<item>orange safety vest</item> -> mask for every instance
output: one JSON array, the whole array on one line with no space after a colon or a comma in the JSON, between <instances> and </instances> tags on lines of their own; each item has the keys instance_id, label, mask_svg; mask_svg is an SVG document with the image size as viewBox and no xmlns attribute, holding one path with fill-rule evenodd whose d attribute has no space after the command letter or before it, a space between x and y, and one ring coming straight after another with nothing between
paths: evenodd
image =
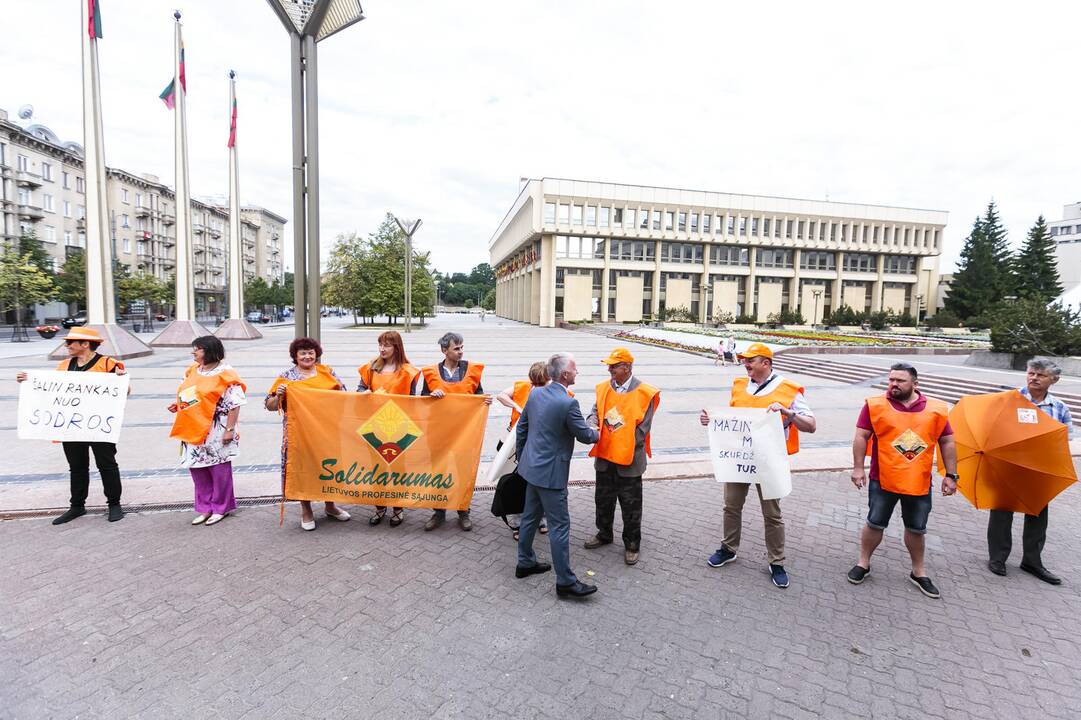
<instances>
[{"instance_id":1,"label":"orange safety vest","mask_svg":"<svg viewBox=\"0 0 1081 720\"><path fill-rule=\"evenodd\" d=\"M655 412L660 403L659 388L641 382L633 391L618 394L608 380L596 385L597 415L601 422L599 439L589 453L590 457L599 457L617 465L630 465L633 461L636 442L636 431L651 404ZM644 446L647 456L651 457L650 434L646 434Z\"/></svg>"},{"instance_id":2,"label":"orange safety vest","mask_svg":"<svg viewBox=\"0 0 1081 720\"><path fill-rule=\"evenodd\" d=\"M477 388L481 386L481 377L485 365L481 364L468 363L465 375L461 381L450 383L444 381L437 365L425 367L422 371L425 381L430 392L440 388L447 394L474 394Z\"/></svg>"},{"instance_id":3,"label":"orange safety vest","mask_svg":"<svg viewBox=\"0 0 1081 720\"><path fill-rule=\"evenodd\" d=\"M408 363L403 364L393 373L382 373L374 371L370 362L358 368L358 373L362 381L370 392L384 394L411 395L416 377L420 374L420 370Z\"/></svg>"},{"instance_id":4,"label":"orange safety vest","mask_svg":"<svg viewBox=\"0 0 1081 720\"><path fill-rule=\"evenodd\" d=\"M790 407L797 395L804 392L804 388L793 382L783 378L770 393L763 395L755 395L747 391L749 377L736 377L733 382L730 404L731 407L741 407L766 408L773 403L777 402L786 408ZM786 448L789 455L793 455L799 452L799 440L798 431L794 424L789 424L786 442Z\"/></svg>"},{"instance_id":5,"label":"orange safety vest","mask_svg":"<svg viewBox=\"0 0 1081 720\"><path fill-rule=\"evenodd\" d=\"M116 371L116 369L124 369L123 363L107 356L98 355L96 361L84 372L104 372L111 373ZM56 368L57 371L67 371L71 358L69 358L59 362Z\"/></svg>"},{"instance_id":6,"label":"orange safety vest","mask_svg":"<svg viewBox=\"0 0 1081 720\"><path fill-rule=\"evenodd\" d=\"M524 409L526 401L531 392L535 387L532 382L528 381L516 381L513 386L512 399L518 406ZM516 410L512 409L511 414L511 418L508 429L515 426L521 414ZM567 388L568 396L574 398L574 393Z\"/></svg>"},{"instance_id":7,"label":"orange safety vest","mask_svg":"<svg viewBox=\"0 0 1081 720\"><path fill-rule=\"evenodd\" d=\"M948 421L948 405L943 401L926 398L926 408L920 412L902 412L895 410L885 396L867 398L870 419L877 444L878 481L883 490L904 495L925 495L930 490L935 447Z\"/></svg>"},{"instance_id":8,"label":"orange safety vest","mask_svg":"<svg viewBox=\"0 0 1081 720\"><path fill-rule=\"evenodd\" d=\"M302 384L319 389L335 390L340 389L345 389L339 382L334 375L332 368L322 364L316 364L315 368L316 374L306 379L293 381L280 377L276 378L267 394L274 395L279 387L295 384ZM279 408L280 412L284 410L284 404Z\"/></svg>"},{"instance_id":9,"label":"orange safety vest","mask_svg":"<svg viewBox=\"0 0 1081 720\"><path fill-rule=\"evenodd\" d=\"M170 436L191 444L200 444L204 443L211 429L215 410L219 400L229 386L238 384L246 391L246 386L234 370L228 369L211 376L204 376L197 372L198 364L193 364L186 372L185 377L178 389L176 402L178 406Z\"/></svg>"}]
</instances>

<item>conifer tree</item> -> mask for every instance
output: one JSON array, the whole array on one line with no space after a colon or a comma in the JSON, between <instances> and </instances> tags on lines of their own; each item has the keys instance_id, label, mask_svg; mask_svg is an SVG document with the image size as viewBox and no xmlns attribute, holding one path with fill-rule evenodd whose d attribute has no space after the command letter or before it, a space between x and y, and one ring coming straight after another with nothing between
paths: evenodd
<instances>
[{"instance_id":1,"label":"conifer tree","mask_svg":"<svg viewBox=\"0 0 1081 720\"><path fill-rule=\"evenodd\" d=\"M1006 232L1001 223L995 205L991 201L985 215L977 218L961 252L961 257L944 307L965 321L980 316L1001 300L1015 291Z\"/></svg>"},{"instance_id":2,"label":"conifer tree","mask_svg":"<svg viewBox=\"0 0 1081 720\"><path fill-rule=\"evenodd\" d=\"M1017 293L1021 297L1029 297L1049 303L1062 293L1062 287L1059 281L1055 251L1055 243L1048 230L1045 219L1041 214L1028 234L1025 243L1015 257L1013 262Z\"/></svg>"}]
</instances>

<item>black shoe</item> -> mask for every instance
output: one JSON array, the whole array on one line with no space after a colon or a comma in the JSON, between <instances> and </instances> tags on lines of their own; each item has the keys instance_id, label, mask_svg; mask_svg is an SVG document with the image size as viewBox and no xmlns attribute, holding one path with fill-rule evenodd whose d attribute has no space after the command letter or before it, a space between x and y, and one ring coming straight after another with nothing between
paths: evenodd
<instances>
[{"instance_id":1,"label":"black shoe","mask_svg":"<svg viewBox=\"0 0 1081 720\"><path fill-rule=\"evenodd\" d=\"M120 505L110 505L108 508L108 522L115 522L121 520L125 514Z\"/></svg>"},{"instance_id":2,"label":"black shoe","mask_svg":"<svg viewBox=\"0 0 1081 720\"><path fill-rule=\"evenodd\" d=\"M86 514L86 511L84 507L70 507L65 513L53 519L52 524L55 525L62 525Z\"/></svg>"},{"instance_id":3,"label":"black shoe","mask_svg":"<svg viewBox=\"0 0 1081 720\"><path fill-rule=\"evenodd\" d=\"M1045 582L1054 585L1061 585L1063 580L1049 571L1041 565L1033 565L1022 562L1020 566L1021 570L1028 573Z\"/></svg>"},{"instance_id":4,"label":"black shoe","mask_svg":"<svg viewBox=\"0 0 1081 720\"><path fill-rule=\"evenodd\" d=\"M864 568L856 563L847 573L847 580L853 584L861 584L870 573L870 568Z\"/></svg>"},{"instance_id":5,"label":"black shoe","mask_svg":"<svg viewBox=\"0 0 1081 720\"><path fill-rule=\"evenodd\" d=\"M937 588L927 576L917 577L914 573L910 573L910 581L917 586L924 595L930 598L936 599L940 598L940 593Z\"/></svg>"},{"instance_id":6,"label":"black shoe","mask_svg":"<svg viewBox=\"0 0 1081 720\"><path fill-rule=\"evenodd\" d=\"M989 570L994 574L1000 576L1007 576L1007 569L1005 564L1003 561L989 560L988 565Z\"/></svg>"},{"instance_id":7,"label":"black shoe","mask_svg":"<svg viewBox=\"0 0 1081 720\"><path fill-rule=\"evenodd\" d=\"M515 575L519 579L527 577L531 575L544 573L550 571L552 566L548 563L538 563L532 566L516 566Z\"/></svg>"},{"instance_id":8,"label":"black shoe","mask_svg":"<svg viewBox=\"0 0 1081 720\"><path fill-rule=\"evenodd\" d=\"M559 597L585 597L596 592L598 588L594 585L590 585L577 581L570 585L556 585L556 592Z\"/></svg>"}]
</instances>

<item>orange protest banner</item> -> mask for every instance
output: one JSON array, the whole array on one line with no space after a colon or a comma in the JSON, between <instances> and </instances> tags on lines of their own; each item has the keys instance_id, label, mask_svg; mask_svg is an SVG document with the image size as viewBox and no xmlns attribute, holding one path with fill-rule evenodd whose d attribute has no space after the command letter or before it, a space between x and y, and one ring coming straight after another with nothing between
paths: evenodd
<instances>
[{"instance_id":1,"label":"orange protest banner","mask_svg":"<svg viewBox=\"0 0 1081 720\"><path fill-rule=\"evenodd\" d=\"M367 393L363 394L318 389L295 383L290 386L287 419L288 448L285 489L286 499L464 510L469 508L476 478L488 409L480 395L449 394L442 399Z\"/></svg>"}]
</instances>

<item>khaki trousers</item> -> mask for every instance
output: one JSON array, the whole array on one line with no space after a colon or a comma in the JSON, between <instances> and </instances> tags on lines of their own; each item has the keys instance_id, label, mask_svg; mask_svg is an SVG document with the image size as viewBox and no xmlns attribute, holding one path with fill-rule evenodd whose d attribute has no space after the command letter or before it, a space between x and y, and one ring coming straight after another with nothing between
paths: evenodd
<instances>
[{"instance_id":1,"label":"khaki trousers","mask_svg":"<svg viewBox=\"0 0 1081 720\"><path fill-rule=\"evenodd\" d=\"M741 537L742 511L751 485L743 483L726 483L724 493L723 529L724 533L723 545L734 553L738 551ZM755 485L760 501L765 527L765 540L769 564L783 565L785 560L785 530L779 500L762 500L760 486Z\"/></svg>"}]
</instances>

